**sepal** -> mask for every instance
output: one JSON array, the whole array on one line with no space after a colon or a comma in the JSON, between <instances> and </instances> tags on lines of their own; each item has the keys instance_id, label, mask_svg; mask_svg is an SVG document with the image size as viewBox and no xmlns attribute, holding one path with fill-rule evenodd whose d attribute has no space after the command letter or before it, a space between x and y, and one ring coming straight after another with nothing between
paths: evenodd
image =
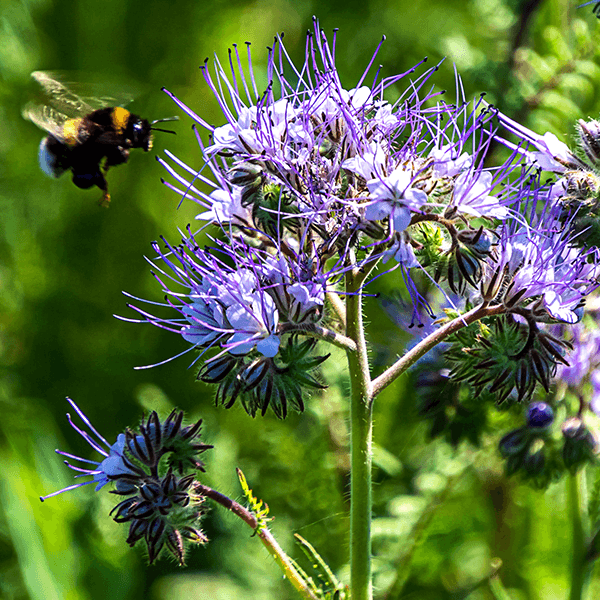
<instances>
[{"instance_id":1,"label":"sepal","mask_svg":"<svg viewBox=\"0 0 600 600\"><path fill-rule=\"evenodd\" d=\"M227 408L232 407L238 399L248 414L254 417L259 413L264 416L270 406L277 418L286 418L289 406L300 413L304 410L304 396L310 391L327 387L314 377L313 373L330 355L314 356L312 352L318 340L310 338L300 343L297 336L290 336L286 344L281 347L277 357L270 358L254 353L238 357L221 356L215 361L208 361L199 372L198 378L208 383L219 383L214 402Z\"/></svg>"}]
</instances>

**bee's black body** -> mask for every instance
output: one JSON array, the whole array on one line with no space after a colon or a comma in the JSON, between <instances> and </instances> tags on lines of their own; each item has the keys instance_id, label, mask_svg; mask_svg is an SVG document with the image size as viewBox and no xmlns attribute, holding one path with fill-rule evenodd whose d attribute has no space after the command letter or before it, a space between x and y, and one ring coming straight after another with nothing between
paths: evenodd
<instances>
[{"instance_id":1,"label":"bee's black body","mask_svg":"<svg viewBox=\"0 0 600 600\"><path fill-rule=\"evenodd\" d=\"M43 88L47 102L27 105L22 113L49 134L40 142L39 161L41 169L50 176L57 177L70 170L76 186L85 189L95 186L104 191L103 204L110 202L105 174L110 167L127 162L132 148L142 148L146 151L151 150L153 124L167 119L150 122L119 106L106 106L111 99L82 98L74 94L55 74L39 71L31 75Z\"/></svg>"},{"instance_id":2,"label":"bee's black body","mask_svg":"<svg viewBox=\"0 0 600 600\"><path fill-rule=\"evenodd\" d=\"M131 148L142 148L146 151L150 150L152 143L151 127L149 122L120 107L108 107L96 110L80 118L67 120L61 125L62 130L48 135L41 143L39 157L42 170L52 176L57 177L68 170L72 170L73 182L79 187L85 189L96 186L103 191L105 203L109 201L105 173L109 167L127 162Z\"/></svg>"}]
</instances>

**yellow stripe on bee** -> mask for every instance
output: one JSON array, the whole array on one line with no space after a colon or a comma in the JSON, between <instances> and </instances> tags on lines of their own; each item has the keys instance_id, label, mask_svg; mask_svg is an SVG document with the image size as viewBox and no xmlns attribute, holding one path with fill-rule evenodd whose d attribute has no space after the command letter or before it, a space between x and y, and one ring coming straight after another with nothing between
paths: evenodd
<instances>
[{"instance_id":1,"label":"yellow stripe on bee","mask_svg":"<svg viewBox=\"0 0 600 600\"><path fill-rule=\"evenodd\" d=\"M130 115L129 111L121 107L115 107L113 110L111 117L112 117L113 125L115 130L118 134L122 134L127 125Z\"/></svg>"},{"instance_id":2,"label":"yellow stripe on bee","mask_svg":"<svg viewBox=\"0 0 600 600\"><path fill-rule=\"evenodd\" d=\"M78 144L79 140L79 131L80 125L83 119L81 117L76 119L69 119L64 122L62 134L64 143L68 146L74 146Z\"/></svg>"}]
</instances>

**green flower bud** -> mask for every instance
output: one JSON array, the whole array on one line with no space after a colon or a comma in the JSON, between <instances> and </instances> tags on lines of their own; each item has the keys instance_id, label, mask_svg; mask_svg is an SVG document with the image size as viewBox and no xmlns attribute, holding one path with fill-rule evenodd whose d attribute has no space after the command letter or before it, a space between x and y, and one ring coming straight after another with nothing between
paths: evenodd
<instances>
[{"instance_id":1,"label":"green flower bud","mask_svg":"<svg viewBox=\"0 0 600 600\"><path fill-rule=\"evenodd\" d=\"M519 428L508 433L499 441L499 449L502 455L506 458L522 454L528 445L529 439L529 435L526 428Z\"/></svg>"},{"instance_id":2,"label":"green flower bud","mask_svg":"<svg viewBox=\"0 0 600 600\"><path fill-rule=\"evenodd\" d=\"M593 165L597 165L600 161L600 122L596 120L586 122L580 119L577 124L577 129L581 143L586 155Z\"/></svg>"},{"instance_id":3,"label":"green flower bud","mask_svg":"<svg viewBox=\"0 0 600 600\"><path fill-rule=\"evenodd\" d=\"M579 417L573 417L564 422L562 428L562 432L564 437L563 456L563 461L568 469L575 470L585 462L591 460L595 454L596 442L592 434Z\"/></svg>"}]
</instances>

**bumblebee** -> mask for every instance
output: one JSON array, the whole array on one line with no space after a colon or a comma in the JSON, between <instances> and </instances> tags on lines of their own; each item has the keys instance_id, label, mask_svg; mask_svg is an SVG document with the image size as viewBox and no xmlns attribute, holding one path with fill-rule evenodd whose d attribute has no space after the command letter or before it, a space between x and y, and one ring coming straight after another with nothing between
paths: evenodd
<instances>
[{"instance_id":1,"label":"bumblebee","mask_svg":"<svg viewBox=\"0 0 600 600\"><path fill-rule=\"evenodd\" d=\"M152 148L153 131L175 132L154 127L156 123L178 119L174 117L150 122L119 106L110 106L112 98L83 98L76 95L52 73L36 71L31 76L43 88L48 104L29 104L25 108L22 115L49 133L41 142L39 149L39 163L43 172L56 179L69 169L72 173L72 180L77 187L87 189L96 186L103 192L102 205L107 206L111 200L105 175L110 167L127 163L131 148L141 148L147 152Z\"/></svg>"}]
</instances>

